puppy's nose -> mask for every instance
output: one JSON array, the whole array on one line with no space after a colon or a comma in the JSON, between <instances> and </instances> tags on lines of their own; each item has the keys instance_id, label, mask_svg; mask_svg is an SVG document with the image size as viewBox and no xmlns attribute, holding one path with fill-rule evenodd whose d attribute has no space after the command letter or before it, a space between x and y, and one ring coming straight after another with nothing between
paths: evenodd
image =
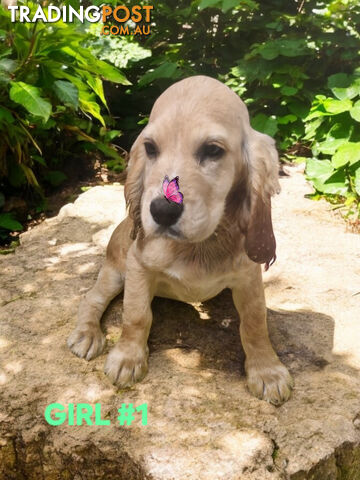
<instances>
[{"instance_id":1,"label":"puppy's nose","mask_svg":"<svg viewBox=\"0 0 360 480\"><path fill-rule=\"evenodd\" d=\"M150 207L150 211L155 222L160 225L164 227L168 227L174 225L180 217L182 213L183 209L183 203L179 204L174 202L169 201L164 197L158 197L151 201Z\"/></svg>"}]
</instances>

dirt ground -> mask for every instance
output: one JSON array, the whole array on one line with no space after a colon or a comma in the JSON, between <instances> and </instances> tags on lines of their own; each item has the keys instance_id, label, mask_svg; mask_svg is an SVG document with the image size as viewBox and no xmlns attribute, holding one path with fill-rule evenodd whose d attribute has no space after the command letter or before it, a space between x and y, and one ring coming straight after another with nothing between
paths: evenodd
<instances>
[{"instance_id":1,"label":"dirt ground","mask_svg":"<svg viewBox=\"0 0 360 480\"><path fill-rule=\"evenodd\" d=\"M90 362L73 357L66 345L66 339L73 327L80 297L92 286L103 258L107 241L116 224L125 214L122 186L97 186L83 193L74 203L64 206L56 217L47 220L21 236L21 245L15 253L0 258L0 480L55 479L74 480L205 480L272 479L360 480L360 236L347 230L345 223L322 201L314 202L303 196L312 191L297 168L286 168L289 175L281 177L282 192L273 202L273 222L278 246L276 263L264 274L270 334L275 348L295 379L295 389L290 400L280 408L251 397L247 389L243 368L244 357L238 335L238 318L227 290L207 303L190 305L163 299L154 299L154 323L151 331L149 373L143 382L128 390L116 390L104 376L103 367L106 354L119 336L122 304L121 296L113 301L105 315L103 324L107 337L107 346L103 355ZM43 419L46 406L53 402L101 404L102 418L110 419L110 425L52 426ZM117 420L118 410L123 403L148 404L148 426L142 425L138 413L130 426L121 426Z\"/></svg>"}]
</instances>

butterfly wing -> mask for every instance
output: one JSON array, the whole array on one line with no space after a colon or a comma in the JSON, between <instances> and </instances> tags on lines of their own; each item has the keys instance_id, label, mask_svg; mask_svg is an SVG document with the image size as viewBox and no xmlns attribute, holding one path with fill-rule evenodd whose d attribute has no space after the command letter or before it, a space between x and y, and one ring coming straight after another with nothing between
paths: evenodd
<instances>
[{"instance_id":1,"label":"butterfly wing","mask_svg":"<svg viewBox=\"0 0 360 480\"><path fill-rule=\"evenodd\" d=\"M167 189L170 182L169 178L168 176L164 176L166 177L164 178L162 188L163 188L163 192L166 198L167 198Z\"/></svg>"},{"instance_id":2,"label":"butterfly wing","mask_svg":"<svg viewBox=\"0 0 360 480\"><path fill-rule=\"evenodd\" d=\"M179 204L183 202L183 194L179 191L179 187L178 178L180 177L174 177L169 183L167 187L165 197L170 201L172 201Z\"/></svg>"}]
</instances>

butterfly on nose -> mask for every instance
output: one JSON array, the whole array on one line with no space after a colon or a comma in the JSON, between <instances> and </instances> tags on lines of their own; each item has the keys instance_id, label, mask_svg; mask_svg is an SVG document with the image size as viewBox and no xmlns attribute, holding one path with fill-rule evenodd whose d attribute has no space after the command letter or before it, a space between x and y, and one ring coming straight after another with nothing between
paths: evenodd
<instances>
[{"instance_id":1,"label":"butterfly on nose","mask_svg":"<svg viewBox=\"0 0 360 480\"><path fill-rule=\"evenodd\" d=\"M156 223L162 227L169 227L175 224L182 214L183 208L183 195L179 189L179 176L175 177L170 181L169 177L165 176L162 187L163 189L163 196L160 196L153 199L150 205L150 211L152 216Z\"/></svg>"}]
</instances>

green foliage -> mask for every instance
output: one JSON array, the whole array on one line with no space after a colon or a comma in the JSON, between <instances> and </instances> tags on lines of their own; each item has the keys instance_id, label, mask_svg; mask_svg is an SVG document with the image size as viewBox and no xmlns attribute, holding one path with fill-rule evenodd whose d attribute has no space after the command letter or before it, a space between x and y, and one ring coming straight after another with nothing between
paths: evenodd
<instances>
[{"instance_id":1,"label":"green foliage","mask_svg":"<svg viewBox=\"0 0 360 480\"><path fill-rule=\"evenodd\" d=\"M4 204L8 195L15 193L22 195L30 190L40 200L43 195L43 188L55 187L63 183L67 176L61 171L68 158L75 160L88 151L99 150L107 157L117 159L118 165L124 166L123 160L111 143L115 135L111 135L114 122L110 115L103 88L103 79L122 85L130 85L125 76L114 66L98 58L83 45L89 36L75 25L58 22L50 26L42 23L11 23L9 12L0 6L0 189ZM7 213L0 213L0 235L6 235L6 230L20 230L22 225ZM38 6L34 3L26 2L33 10ZM120 131L116 129L116 135L120 135Z\"/></svg>"},{"instance_id":2,"label":"green foliage","mask_svg":"<svg viewBox=\"0 0 360 480\"><path fill-rule=\"evenodd\" d=\"M356 0L308 0L304 2L285 2L281 0L262 2L250 0L206 0L178 1L165 0L157 2L151 36L138 39L140 46L152 51L152 55L128 66L127 76L133 83L129 90L131 95L122 102L122 108L131 113L119 123L125 131L134 130L133 138L147 116L154 100L168 85L181 78L195 74L206 74L220 79L241 96L248 106L253 127L275 137L281 152L290 158L299 153L312 158L308 163L308 177L318 192L334 202L344 201L354 211L359 202L359 178L357 158L358 127L360 115L359 85L353 72L358 65L360 46L360 3ZM137 2L125 1L130 6Z\"/></svg>"},{"instance_id":3,"label":"green foliage","mask_svg":"<svg viewBox=\"0 0 360 480\"><path fill-rule=\"evenodd\" d=\"M314 100L309 114L306 119L306 133L305 138L312 141L312 150L314 158L308 160L306 172L307 176L318 192L329 197L333 202L339 203L345 198L345 204L349 209L349 214L357 213L360 217L360 117L358 113L360 101L360 68L352 75L342 74L336 74L329 77L328 86L334 96L317 95Z\"/></svg>"},{"instance_id":4,"label":"green foliage","mask_svg":"<svg viewBox=\"0 0 360 480\"><path fill-rule=\"evenodd\" d=\"M81 153L99 150L107 157L107 165L117 171L123 169L123 160L111 144L122 131L122 146L128 148L145 124L154 101L170 84L189 75L202 74L218 78L239 94L248 106L253 127L274 137L282 154L290 158L300 154L307 157L307 176L318 193L335 203L342 202L353 212L358 211L360 183L359 161L360 85L359 81L360 21L360 5L358 0L315 0L285 2L281 0L256 1L250 0L160 0L153 6L151 35L122 37L99 35L99 25L81 25L57 23L52 25L10 24L8 14L0 10L0 174L12 188L21 188L29 182L36 190L38 183L53 186L58 185L64 178L62 171L63 161ZM123 4L129 7L149 2L132 0L124 0ZM102 5L102 0L93 0L92 4ZM109 4L118 5L117 0L108 0ZM75 6L76 0L66 0Z\"/></svg>"}]
</instances>

